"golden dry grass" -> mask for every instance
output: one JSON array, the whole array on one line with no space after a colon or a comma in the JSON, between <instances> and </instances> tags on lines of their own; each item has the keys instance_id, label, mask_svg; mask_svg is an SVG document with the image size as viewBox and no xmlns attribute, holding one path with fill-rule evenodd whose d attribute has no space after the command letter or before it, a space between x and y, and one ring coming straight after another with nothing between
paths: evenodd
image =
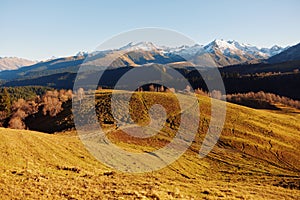
<instances>
[{"instance_id":1,"label":"golden dry grass","mask_svg":"<svg viewBox=\"0 0 300 200\"><path fill-rule=\"evenodd\" d=\"M210 114L210 98L200 97L201 116L200 127L194 142L187 152L174 163L159 171L140 174L131 174L123 173L107 167L95 160L84 147L74 131L55 134L47 134L31 131L0 128L0 199L7 199L110 199L300 199L300 152L299 148L300 140L300 115L288 112L274 112L263 110L256 110L228 103L226 122L220 140L209 155L201 160L198 155L199 148L206 132ZM143 141L129 139L114 131L110 132L110 138L118 145L125 149L132 149L141 151L158 148L172 139L173 129L166 127L156 140L143 143ZM147 103L151 104L151 98Z\"/></svg>"}]
</instances>

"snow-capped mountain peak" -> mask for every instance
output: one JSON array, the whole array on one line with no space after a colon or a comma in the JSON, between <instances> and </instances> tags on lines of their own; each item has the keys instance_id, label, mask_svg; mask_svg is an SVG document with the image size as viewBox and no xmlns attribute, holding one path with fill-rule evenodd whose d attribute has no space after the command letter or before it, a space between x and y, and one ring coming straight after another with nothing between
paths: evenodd
<instances>
[{"instance_id":1,"label":"snow-capped mountain peak","mask_svg":"<svg viewBox=\"0 0 300 200\"><path fill-rule=\"evenodd\" d=\"M130 43L120 48L119 50L128 50L132 51L139 50L150 51L157 50L158 47L151 42L137 42L139 43L130 42Z\"/></svg>"},{"instance_id":2,"label":"snow-capped mountain peak","mask_svg":"<svg viewBox=\"0 0 300 200\"><path fill-rule=\"evenodd\" d=\"M241 43L235 40L229 40L227 41L223 39L216 39L204 46L202 45L196 44L192 46L184 45L178 47L174 47L158 46L149 41L134 43L136 42L131 42L117 50L127 50L134 51L138 50L149 51L154 51L159 52L165 54L171 53L186 57L198 54L199 52L202 53L204 52L214 54L218 52L226 56L232 57L236 57L245 56L248 60L248 58L255 59L265 59L269 57L277 54L286 49L276 45L270 48L259 48L253 45L245 43Z\"/></svg>"},{"instance_id":3,"label":"snow-capped mountain peak","mask_svg":"<svg viewBox=\"0 0 300 200\"><path fill-rule=\"evenodd\" d=\"M83 51L79 51L76 55L77 56L84 56L84 57L88 55L88 52Z\"/></svg>"},{"instance_id":4,"label":"snow-capped mountain peak","mask_svg":"<svg viewBox=\"0 0 300 200\"><path fill-rule=\"evenodd\" d=\"M227 49L237 50L237 49L233 43L230 43L230 41L226 41L222 39L220 40L217 39L213 41L212 44L213 44L219 48L224 50Z\"/></svg>"},{"instance_id":5,"label":"snow-capped mountain peak","mask_svg":"<svg viewBox=\"0 0 300 200\"><path fill-rule=\"evenodd\" d=\"M182 45L178 47L160 47L160 48L164 54L165 53L169 54L169 53L178 55L184 57L182 58L187 58L195 55L204 51L203 46L203 45L196 44L192 46L184 45Z\"/></svg>"},{"instance_id":6,"label":"snow-capped mountain peak","mask_svg":"<svg viewBox=\"0 0 300 200\"><path fill-rule=\"evenodd\" d=\"M269 55L264 52L263 52L257 47L253 45L244 43L240 43L236 41L232 40L234 41L227 41L230 43L234 44L236 47L237 48L243 52L245 53L243 54L249 54L255 56L255 57L260 59L269 57Z\"/></svg>"},{"instance_id":7,"label":"snow-capped mountain peak","mask_svg":"<svg viewBox=\"0 0 300 200\"><path fill-rule=\"evenodd\" d=\"M227 55L240 54L244 54L241 51L235 44L228 41L216 39L204 47L205 50L209 53L217 53L215 52L219 51L223 54Z\"/></svg>"},{"instance_id":8,"label":"snow-capped mountain peak","mask_svg":"<svg viewBox=\"0 0 300 200\"><path fill-rule=\"evenodd\" d=\"M215 61L218 66L225 66L238 64L245 63L257 63L281 52L285 49L276 45L270 48L260 48L256 46L249 44L245 43L241 43L235 40L230 40L216 39L205 46L197 44L191 46L187 45L182 45L177 47L163 46L159 46L150 42L146 41L138 42L131 42L124 46L120 48L116 49L112 49L104 51L96 52L94 53L100 53L100 52L104 55L110 52L119 51L147 51L148 53L144 55L150 60L156 59L154 55L159 55L165 58L178 58L180 55L184 60L197 63L201 59L205 60L210 59Z\"/></svg>"},{"instance_id":9,"label":"snow-capped mountain peak","mask_svg":"<svg viewBox=\"0 0 300 200\"><path fill-rule=\"evenodd\" d=\"M270 57L276 55L280 53L290 47L284 47L286 48L282 47L278 46L279 45L275 45L270 48L261 48L260 51L266 54Z\"/></svg>"},{"instance_id":10,"label":"snow-capped mountain peak","mask_svg":"<svg viewBox=\"0 0 300 200\"><path fill-rule=\"evenodd\" d=\"M253 56L258 59L265 59L269 57L277 54L281 52L286 49L277 45L272 46L274 47L268 48L259 48L256 46L249 44L243 43L239 43L239 42L234 40L230 40L226 41L222 39L221 40L217 39L215 40L204 47L206 51L210 53L214 53L217 51L219 51L227 56L232 55L246 55L247 57L252 56Z\"/></svg>"},{"instance_id":11,"label":"snow-capped mountain peak","mask_svg":"<svg viewBox=\"0 0 300 200\"><path fill-rule=\"evenodd\" d=\"M277 46L279 45L275 45L271 47L271 50L279 50L283 47Z\"/></svg>"}]
</instances>

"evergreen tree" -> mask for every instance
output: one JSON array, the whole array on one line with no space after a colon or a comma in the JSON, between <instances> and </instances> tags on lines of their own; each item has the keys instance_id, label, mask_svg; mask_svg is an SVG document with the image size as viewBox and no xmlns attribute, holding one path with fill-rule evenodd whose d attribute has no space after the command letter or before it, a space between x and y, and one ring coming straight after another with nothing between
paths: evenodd
<instances>
[{"instance_id":1,"label":"evergreen tree","mask_svg":"<svg viewBox=\"0 0 300 200\"><path fill-rule=\"evenodd\" d=\"M9 115L11 111L11 101L10 96L7 90L7 88L4 88L2 94L0 96L0 111L4 111L8 114L6 115Z\"/></svg>"}]
</instances>

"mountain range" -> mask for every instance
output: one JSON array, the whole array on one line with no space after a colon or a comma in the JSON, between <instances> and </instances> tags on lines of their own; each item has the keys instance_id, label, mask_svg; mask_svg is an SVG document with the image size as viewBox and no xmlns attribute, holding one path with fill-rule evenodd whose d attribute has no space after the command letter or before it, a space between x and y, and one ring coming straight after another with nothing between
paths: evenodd
<instances>
[{"instance_id":1,"label":"mountain range","mask_svg":"<svg viewBox=\"0 0 300 200\"><path fill-rule=\"evenodd\" d=\"M206 67L213 66L222 67L234 65L259 63L266 62L270 59L272 63L281 61L286 54L290 56L299 48L299 45L290 48L286 47L285 48L277 46L276 45L270 48L259 48L255 46L238 42L233 40L229 41L221 40L215 40L206 45L197 45L189 46L185 45L177 47L171 47L159 46L149 42L130 43L118 49L111 49L103 51L98 51L88 54L84 52L79 52L74 56L58 58L55 58L12 70L5 70L0 72L0 80L5 81L21 79L35 78L55 74L68 72L69 73L76 73L82 63L88 60L94 65L97 66L105 60L105 62L110 63L110 68L131 67L136 67L148 64L163 64L175 68L188 69L191 67ZM9 60L12 62L24 59L11 58L13 59L3 58L3 61ZM122 55L117 57L112 60L112 55L117 53L122 53ZM26 63L17 65L27 65L34 62L28 61ZM285 52L290 52L290 49L294 51L290 53L284 53ZM281 57L276 58L277 55Z\"/></svg>"},{"instance_id":2,"label":"mountain range","mask_svg":"<svg viewBox=\"0 0 300 200\"><path fill-rule=\"evenodd\" d=\"M181 63L184 61L190 61L194 64L200 66L204 64L198 62L201 60L206 60L209 56L211 60L211 64L215 65L219 67L244 63L257 63L280 53L289 47L282 47L275 45L270 48L259 48L250 44L240 43L234 40L224 41L226 40L215 40L206 45L202 45L196 44L192 46L184 45L177 47L173 47L159 46L149 42L130 43L118 49L112 49L99 52L93 52L92 54L106 54L117 51L135 51L134 56L132 52L130 56L124 56L114 63L117 67L128 66L136 66L160 59L159 63L173 63L173 66L184 65L191 65L191 63ZM22 67L36 64L38 62L16 57L7 57L1 58L0 56L0 71L7 70L16 70ZM50 58L50 59L40 62L46 64L55 60L62 61L63 58ZM74 57L85 57L89 54L85 52L79 52ZM143 60L146 62L139 62L139 60ZM138 49L140 53L136 53ZM69 58L65 58L68 62ZM41 66L39 62L37 66Z\"/></svg>"},{"instance_id":3,"label":"mountain range","mask_svg":"<svg viewBox=\"0 0 300 200\"><path fill-rule=\"evenodd\" d=\"M0 73L0 79L4 80L18 78L21 76L40 74L38 76L43 75L47 75L59 72L76 72L81 64L87 59L97 66L97 63L101 62L105 59L111 62L110 67L116 68L123 67L135 67L147 64L166 64L174 68L205 67L213 66L222 67L241 64L252 64L264 62L277 63L283 61L300 60L299 55L300 44L290 47L282 47L275 45L270 48L259 48L250 44L240 43L234 40L224 41L226 40L215 40L206 45L202 45L196 44L192 46L184 45L177 47L173 47L159 46L149 42L130 43L118 49L111 49L103 51L96 51L89 54L85 52L80 52L73 56L61 58L55 58L44 61L38 63L20 58L0 58L0 70L5 70ZM122 53L122 55L112 60L113 53Z\"/></svg>"},{"instance_id":4,"label":"mountain range","mask_svg":"<svg viewBox=\"0 0 300 200\"><path fill-rule=\"evenodd\" d=\"M300 60L300 43L296 45L291 47L286 51L282 51L275 56L271 57L268 61L271 63L287 62L290 61Z\"/></svg>"},{"instance_id":5,"label":"mountain range","mask_svg":"<svg viewBox=\"0 0 300 200\"><path fill-rule=\"evenodd\" d=\"M282 47L275 45L270 48L259 48L255 46L248 44L240 43L234 40L224 41L226 40L215 40L210 43L206 45L202 45L196 44L192 46L183 45L178 47L172 47L158 46L150 42L129 43L129 44L119 49L115 49L115 51L122 50L128 50L133 51L140 50L154 53L161 56L174 57L174 55L184 58L184 61L190 61L197 66L203 64L196 61L207 60L208 55L211 60L211 64L221 67L231 65L245 63L257 63L269 58L280 53L289 47ZM130 63L134 63L134 61Z\"/></svg>"},{"instance_id":6,"label":"mountain range","mask_svg":"<svg viewBox=\"0 0 300 200\"><path fill-rule=\"evenodd\" d=\"M0 57L0 71L5 70L13 70L17 69L21 67L32 65L36 63L36 61L33 61L21 58L13 57Z\"/></svg>"},{"instance_id":7,"label":"mountain range","mask_svg":"<svg viewBox=\"0 0 300 200\"><path fill-rule=\"evenodd\" d=\"M214 40L207 45L200 45L173 47L169 47L159 46L149 42L130 43L120 48L94 52L88 54L84 52L80 52L74 56L50 59L46 61L40 62L13 70L8 70L0 71L0 84L3 86L23 86L34 85L47 86L57 88L72 88L79 68L84 65L84 70L83 78L87 80L93 80L97 77L95 71L102 71L106 69L105 73L99 81L99 85L110 88L114 86L120 77L133 68L138 68L143 71L143 66L150 66L165 77L170 71L165 69L165 65L177 70L187 79L188 79L194 88L201 88L206 87L198 72L194 69L196 68L208 73L212 66L218 66L228 93L237 93L241 92L262 91L274 93L296 99L300 99L299 83L300 57L300 44L290 47L282 48L284 47L274 46L270 48L259 48L251 45L239 43L235 41ZM209 78L214 82L214 77Z\"/></svg>"}]
</instances>

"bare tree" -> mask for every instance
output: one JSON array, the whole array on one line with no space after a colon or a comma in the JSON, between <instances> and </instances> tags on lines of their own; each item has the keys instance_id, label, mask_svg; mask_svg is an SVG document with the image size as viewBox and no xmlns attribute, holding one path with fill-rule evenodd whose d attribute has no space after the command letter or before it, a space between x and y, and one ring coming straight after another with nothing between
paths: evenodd
<instances>
[{"instance_id":1,"label":"bare tree","mask_svg":"<svg viewBox=\"0 0 300 200\"><path fill-rule=\"evenodd\" d=\"M159 89L160 92L164 92L165 90L164 86L161 86Z\"/></svg>"},{"instance_id":2,"label":"bare tree","mask_svg":"<svg viewBox=\"0 0 300 200\"><path fill-rule=\"evenodd\" d=\"M198 87L195 91L195 93L203 96L208 96L208 93L199 88Z\"/></svg>"},{"instance_id":3,"label":"bare tree","mask_svg":"<svg viewBox=\"0 0 300 200\"><path fill-rule=\"evenodd\" d=\"M19 99L13 104L12 109L13 113L11 118L9 122L9 126L10 128L19 129L25 129L26 127L24 120L28 115L35 113L38 111L38 102L37 104L34 100L32 101L26 101L23 99Z\"/></svg>"},{"instance_id":4,"label":"bare tree","mask_svg":"<svg viewBox=\"0 0 300 200\"><path fill-rule=\"evenodd\" d=\"M43 98L42 97L44 107L43 108L43 113L45 116L48 112L51 117L55 116L60 112L63 110L62 105L62 101L60 101L59 97L59 93L55 90L53 91L47 91Z\"/></svg>"},{"instance_id":5,"label":"bare tree","mask_svg":"<svg viewBox=\"0 0 300 200\"><path fill-rule=\"evenodd\" d=\"M191 92L191 88L188 84L185 89L185 92L190 93Z\"/></svg>"},{"instance_id":6,"label":"bare tree","mask_svg":"<svg viewBox=\"0 0 300 200\"><path fill-rule=\"evenodd\" d=\"M152 83L150 86L149 84L149 91L153 91L151 92L155 91L155 87Z\"/></svg>"},{"instance_id":7,"label":"bare tree","mask_svg":"<svg viewBox=\"0 0 300 200\"><path fill-rule=\"evenodd\" d=\"M77 91L77 97L80 102L81 104L81 102L84 98L85 94L85 92L83 88L79 88Z\"/></svg>"},{"instance_id":8,"label":"bare tree","mask_svg":"<svg viewBox=\"0 0 300 200\"><path fill-rule=\"evenodd\" d=\"M176 89L175 91L175 88L168 88L165 90L166 92L175 93Z\"/></svg>"},{"instance_id":9,"label":"bare tree","mask_svg":"<svg viewBox=\"0 0 300 200\"><path fill-rule=\"evenodd\" d=\"M217 99L219 99L219 101L222 97L222 93L221 92L217 90L213 90L211 93L211 97Z\"/></svg>"}]
</instances>

